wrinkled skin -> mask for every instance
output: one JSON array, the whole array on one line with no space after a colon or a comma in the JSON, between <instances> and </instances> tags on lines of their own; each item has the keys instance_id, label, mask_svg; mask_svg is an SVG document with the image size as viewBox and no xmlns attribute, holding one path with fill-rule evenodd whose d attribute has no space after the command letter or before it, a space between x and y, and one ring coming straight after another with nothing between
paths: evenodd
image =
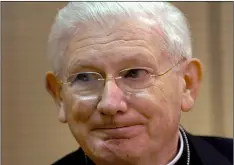
<instances>
[{"instance_id":1,"label":"wrinkled skin","mask_svg":"<svg viewBox=\"0 0 234 165\"><path fill-rule=\"evenodd\" d=\"M193 58L182 62L171 71L155 80L155 85L150 87L135 94L130 94L123 91L118 87L114 80L107 80L101 96L94 96L86 97L75 94L72 88L66 84L62 85L57 82L56 78L52 73L48 73L46 77L47 83L47 88L55 100L58 107L58 116L60 121L68 124L75 138L87 155L98 165L103 165L107 164L116 165L161 165L166 164L173 159L176 154L178 142L178 131L181 111L188 111L193 106L197 93L201 78L201 66L199 60ZM175 64L166 51L161 49L162 42L161 37L152 27L139 21L127 21L115 25L111 28L101 28L97 25L90 23L90 28L84 28L71 39L64 57L64 76L81 71L93 71L102 73L108 76L116 76L120 70L131 67L140 66L153 68L156 72L160 72L164 71Z\"/></svg>"}]
</instances>

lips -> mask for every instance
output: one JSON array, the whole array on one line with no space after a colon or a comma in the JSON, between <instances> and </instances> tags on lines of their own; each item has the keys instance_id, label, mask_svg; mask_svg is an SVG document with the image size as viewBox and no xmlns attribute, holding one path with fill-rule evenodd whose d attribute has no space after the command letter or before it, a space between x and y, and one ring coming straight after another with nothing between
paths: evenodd
<instances>
[{"instance_id":1,"label":"lips","mask_svg":"<svg viewBox=\"0 0 234 165\"><path fill-rule=\"evenodd\" d=\"M144 130L144 126L142 125L129 125L131 126L116 127L112 126L108 128L99 128L92 131L94 131L98 134L105 140L123 139L129 139L134 137L138 135Z\"/></svg>"}]
</instances>

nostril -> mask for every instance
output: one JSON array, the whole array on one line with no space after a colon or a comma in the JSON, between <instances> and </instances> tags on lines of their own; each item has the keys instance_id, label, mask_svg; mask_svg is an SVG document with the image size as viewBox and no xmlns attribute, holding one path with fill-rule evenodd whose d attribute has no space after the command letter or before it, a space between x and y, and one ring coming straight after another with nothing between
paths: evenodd
<instances>
[{"instance_id":1,"label":"nostril","mask_svg":"<svg viewBox=\"0 0 234 165\"><path fill-rule=\"evenodd\" d=\"M117 114L117 113L119 114L123 112L125 112L126 106L126 104L124 100L124 96L121 90L115 86L115 84L108 82L105 87L102 95L101 96L99 101L97 105L97 109L101 115L106 115L113 116Z\"/></svg>"},{"instance_id":2,"label":"nostril","mask_svg":"<svg viewBox=\"0 0 234 165\"><path fill-rule=\"evenodd\" d=\"M103 116L107 115L105 113L101 111L100 114Z\"/></svg>"}]
</instances>

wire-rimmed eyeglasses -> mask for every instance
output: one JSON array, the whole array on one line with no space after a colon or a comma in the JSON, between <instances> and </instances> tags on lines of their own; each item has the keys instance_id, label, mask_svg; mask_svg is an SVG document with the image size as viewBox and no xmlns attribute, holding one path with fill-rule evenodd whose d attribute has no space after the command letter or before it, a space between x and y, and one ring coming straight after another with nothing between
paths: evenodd
<instances>
[{"instance_id":1,"label":"wire-rimmed eyeglasses","mask_svg":"<svg viewBox=\"0 0 234 165\"><path fill-rule=\"evenodd\" d=\"M109 77L103 78L105 77L101 74L97 72L79 72L71 75L66 78L65 81L62 81L59 83L64 84L69 84L74 90L76 94L83 96L98 94L102 91L104 87L106 82L110 80L115 80L116 83L119 88L123 91L129 93L136 93L141 91L149 87L154 85L157 78L166 74L170 71L181 62L184 58L180 60L174 65L166 70L166 71L156 74L152 68L144 67L136 67L124 69L119 72L118 76L114 77Z\"/></svg>"}]
</instances>

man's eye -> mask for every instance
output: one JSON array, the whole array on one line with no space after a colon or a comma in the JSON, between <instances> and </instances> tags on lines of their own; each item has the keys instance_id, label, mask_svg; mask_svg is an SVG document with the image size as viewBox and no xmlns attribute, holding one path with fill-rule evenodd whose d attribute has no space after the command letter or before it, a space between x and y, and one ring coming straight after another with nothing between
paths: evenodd
<instances>
[{"instance_id":1,"label":"man's eye","mask_svg":"<svg viewBox=\"0 0 234 165\"><path fill-rule=\"evenodd\" d=\"M92 79L92 78L89 74L83 73L78 74L75 78L74 81L88 81Z\"/></svg>"},{"instance_id":2,"label":"man's eye","mask_svg":"<svg viewBox=\"0 0 234 165\"><path fill-rule=\"evenodd\" d=\"M147 74L148 76L148 71L144 69L130 69L132 70L128 70L124 76L124 78L142 78L146 76Z\"/></svg>"},{"instance_id":3,"label":"man's eye","mask_svg":"<svg viewBox=\"0 0 234 165\"><path fill-rule=\"evenodd\" d=\"M87 84L85 85L89 84L92 84L100 82L99 80L103 80L103 79L102 75L96 72L81 72L79 73L70 75L67 79L67 83L68 82L72 84L82 85Z\"/></svg>"}]
</instances>

